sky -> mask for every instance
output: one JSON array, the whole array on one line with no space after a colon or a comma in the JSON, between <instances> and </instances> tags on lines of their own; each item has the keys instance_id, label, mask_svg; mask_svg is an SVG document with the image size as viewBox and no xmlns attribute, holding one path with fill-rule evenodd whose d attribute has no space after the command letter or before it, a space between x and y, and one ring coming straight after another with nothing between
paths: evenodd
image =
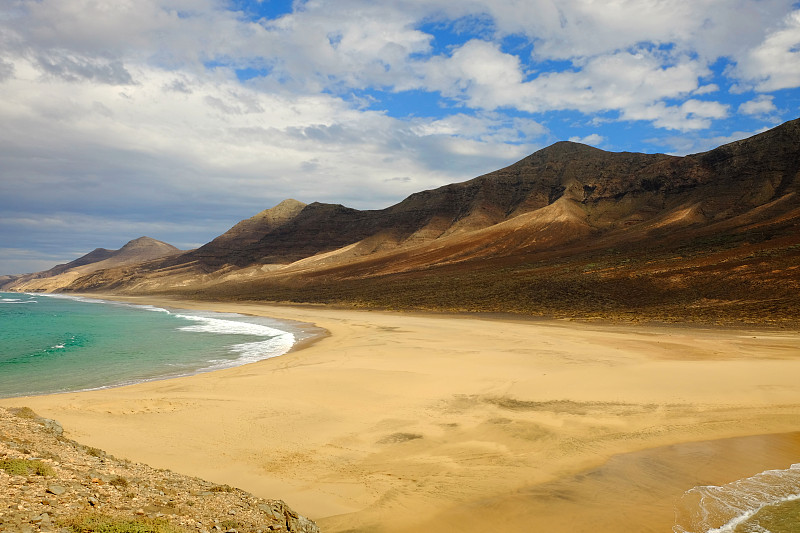
<instances>
[{"instance_id":1,"label":"sky","mask_svg":"<svg viewBox=\"0 0 800 533\"><path fill-rule=\"evenodd\" d=\"M76 258L98 247L115 249L144 234L187 250L204 244L242 220L287 198L334 203L360 209L383 209L412 193L470 179L510 164L559 140L571 140L611 151L683 154L701 152L760 132L800 116L800 2L769 0L373 0L4 0L0 5L0 275L39 271Z\"/></svg>"}]
</instances>

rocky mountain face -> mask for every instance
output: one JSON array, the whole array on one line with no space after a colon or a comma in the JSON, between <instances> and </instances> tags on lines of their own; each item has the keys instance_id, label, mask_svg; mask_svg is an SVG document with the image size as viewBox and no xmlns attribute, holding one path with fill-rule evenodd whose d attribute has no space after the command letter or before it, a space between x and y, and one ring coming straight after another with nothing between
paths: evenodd
<instances>
[{"instance_id":1,"label":"rocky mountain face","mask_svg":"<svg viewBox=\"0 0 800 533\"><path fill-rule=\"evenodd\" d=\"M228 264L243 266L253 261L254 255L249 249L256 246L267 235L276 233L278 229L298 216L308 205L293 199L286 199L275 207L263 211L248 219L243 220L226 232L205 245L187 254L178 261L183 262L194 260L206 265L217 267Z\"/></svg>"},{"instance_id":2,"label":"rocky mountain face","mask_svg":"<svg viewBox=\"0 0 800 533\"><path fill-rule=\"evenodd\" d=\"M799 286L800 208L797 177L800 170L800 119L752 137L703 153L680 157L659 154L613 153L571 142L559 142L505 168L470 180L414 194L385 210L354 210L341 205L287 201L242 222L198 250L141 264L97 270L64 286L67 290L114 290L133 293L172 293L215 298L250 298L389 307L497 311L576 316L646 316L674 319L694 314L703 319L753 312L754 321L767 309L782 320L800 316L786 295Z\"/></svg>"},{"instance_id":3,"label":"rocky mountain face","mask_svg":"<svg viewBox=\"0 0 800 533\"><path fill-rule=\"evenodd\" d=\"M254 264L287 264L322 253L332 252L356 244L361 255L420 245L482 230L546 209L538 216L516 221L549 244L662 219L662 225L701 225L734 217L796 192L798 125L797 120L754 138L727 145L706 153L683 157L629 153L611 153L576 143L559 142L504 169L468 181L414 194L400 203L385 209L361 211L339 205L316 203L305 205L290 199L239 224L209 244L177 260L176 265L196 261L209 272L228 264L239 268ZM564 231L554 240L553 223L565 224L576 232ZM510 254L518 251L513 245L508 248Z\"/></svg>"}]
</instances>

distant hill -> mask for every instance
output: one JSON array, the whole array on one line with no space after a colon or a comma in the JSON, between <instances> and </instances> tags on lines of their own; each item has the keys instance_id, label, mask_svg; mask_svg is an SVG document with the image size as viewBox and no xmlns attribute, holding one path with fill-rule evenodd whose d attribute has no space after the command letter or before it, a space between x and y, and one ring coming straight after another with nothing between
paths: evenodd
<instances>
[{"instance_id":1,"label":"distant hill","mask_svg":"<svg viewBox=\"0 0 800 533\"><path fill-rule=\"evenodd\" d=\"M172 255L180 254L181 250L169 244L147 237L141 237L127 243L121 248L117 250L110 250L103 248L98 248L75 260L65 264L58 265L46 271L18 276L10 277L6 282L0 281L0 288L5 290L28 291L48 291L60 289L78 279L97 270L137 264Z\"/></svg>"},{"instance_id":2,"label":"distant hill","mask_svg":"<svg viewBox=\"0 0 800 533\"><path fill-rule=\"evenodd\" d=\"M75 279L65 289L189 295L198 297L327 303L395 308L510 312L539 315L720 322L800 323L800 304L795 296L800 285L800 200L797 189L800 170L800 119L752 137L684 158L662 154L614 153L571 142L559 142L503 169L467 181L413 194L401 202L382 210L355 210L341 205L287 201L246 220L199 249L142 264L105 268Z\"/></svg>"}]
</instances>

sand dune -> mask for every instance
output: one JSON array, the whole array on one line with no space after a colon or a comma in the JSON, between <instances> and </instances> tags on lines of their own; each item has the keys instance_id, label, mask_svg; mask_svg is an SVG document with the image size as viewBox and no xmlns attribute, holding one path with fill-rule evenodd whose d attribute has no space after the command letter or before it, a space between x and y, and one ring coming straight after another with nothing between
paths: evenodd
<instances>
[{"instance_id":1,"label":"sand dune","mask_svg":"<svg viewBox=\"0 0 800 533\"><path fill-rule=\"evenodd\" d=\"M246 304L180 302L147 298L147 303L259 314L315 323L331 332L329 337L279 358L202 375L93 392L4 400L2 405L28 405L42 415L61 421L70 437L122 457L240 487L259 495L277 496L319 524L323 531L476 531L536 531L547 525L553 531L616 531L624 523L634 531L670 531L673 516L669 502L697 483L728 482L731 476L751 475L767 467L785 468L800 455L800 441L790 439L776 454L747 454L709 469L694 468L709 460L694 453L655 456L683 464L681 477L658 481L665 467L653 459L617 469L620 492L604 503L587 505L581 472L593 471L620 454L676 444L750 435L800 431L800 332L607 326L559 321L514 321L464 316L402 314ZM640 488L648 483L662 489L655 503L627 497L623 481ZM554 505L531 506L566 489L578 491ZM617 520L597 521L597 509L610 510Z\"/></svg>"}]
</instances>

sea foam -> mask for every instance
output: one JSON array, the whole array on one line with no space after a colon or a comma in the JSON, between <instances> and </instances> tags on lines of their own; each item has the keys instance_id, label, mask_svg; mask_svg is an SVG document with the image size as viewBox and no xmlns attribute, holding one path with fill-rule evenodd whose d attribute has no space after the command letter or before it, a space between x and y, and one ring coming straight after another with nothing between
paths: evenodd
<instances>
[{"instance_id":1,"label":"sea foam","mask_svg":"<svg viewBox=\"0 0 800 533\"><path fill-rule=\"evenodd\" d=\"M280 330L261 324L196 315L175 314L176 317L196 322L195 324L177 328L183 331L222 334L255 336L265 338L265 340L235 344L230 347L231 351L240 354L236 361L213 360L207 369L212 369L242 364L278 356L283 354L290 350L296 340L293 333Z\"/></svg>"},{"instance_id":2,"label":"sea foam","mask_svg":"<svg viewBox=\"0 0 800 533\"><path fill-rule=\"evenodd\" d=\"M152 305L97 299L84 296L48 293L43 296L72 300L80 302L101 304L135 308L172 315L177 318L196 323L176 328L182 331L226 335L244 335L260 337L265 340L233 344L229 350L239 356L234 359L211 359L209 364L197 371L207 371L230 367L279 356L289 351L298 339L293 333L250 321L244 321L245 316L234 313L214 313L214 317L200 313L196 314L176 313L164 308ZM24 293L32 298L34 294ZM228 318L218 318L220 316Z\"/></svg>"},{"instance_id":3,"label":"sea foam","mask_svg":"<svg viewBox=\"0 0 800 533\"><path fill-rule=\"evenodd\" d=\"M21 304L36 303L36 300L32 299L24 300L20 298L0 298L0 304Z\"/></svg>"},{"instance_id":4,"label":"sea foam","mask_svg":"<svg viewBox=\"0 0 800 533\"><path fill-rule=\"evenodd\" d=\"M764 508L781 503L800 500L800 464L794 464L790 468L782 470L770 470L721 486L701 486L692 488L684 494L676 511L676 523L673 529L673 533L733 533L738 526L748 521Z\"/></svg>"}]
</instances>

